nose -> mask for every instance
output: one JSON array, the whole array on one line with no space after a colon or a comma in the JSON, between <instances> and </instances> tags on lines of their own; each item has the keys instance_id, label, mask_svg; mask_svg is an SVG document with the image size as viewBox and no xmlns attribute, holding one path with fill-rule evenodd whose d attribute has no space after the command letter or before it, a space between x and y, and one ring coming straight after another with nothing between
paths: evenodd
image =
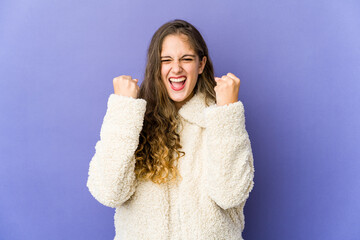
<instances>
[{"instance_id":1,"label":"nose","mask_svg":"<svg viewBox=\"0 0 360 240\"><path fill-rule=\"evenodd\" d=\"M182 69L181 65L179 61L173 61L172 70L174 73L179 73L183 70Z\"/></svg>"}]
</instances>

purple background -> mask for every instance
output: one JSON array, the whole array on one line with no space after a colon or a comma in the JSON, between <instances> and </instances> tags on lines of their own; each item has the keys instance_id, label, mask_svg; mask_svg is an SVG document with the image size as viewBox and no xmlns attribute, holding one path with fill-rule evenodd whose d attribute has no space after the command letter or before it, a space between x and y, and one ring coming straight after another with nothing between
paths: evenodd
<instances>
[{"instance_id":1,"label":"purple background","mask_svg":"<svg viewBox=\"0 0 360 240\"><path fill-rule=\"evenodd\" d=\"M279 239L289 240L306 239L360 239L360 180L359 173L360 113L360 3L356 1L288 1L169 1L38 1L4 1L0 3L0 209L0 239L114 239L114 209L103 206L90 195L86 186L89 163L95 152L108 97L113 92L112 79L120 75L129 75L142 81L147 47L155 30L165 22L177 18L188 20L198 28L207 42L217 77L232 72L241 79L239 98L244 103L246 111L246 124L252 144L255 167L255 185L245 208L246 227L243 236L246 240Z\"/></svg>"}]
</instances>

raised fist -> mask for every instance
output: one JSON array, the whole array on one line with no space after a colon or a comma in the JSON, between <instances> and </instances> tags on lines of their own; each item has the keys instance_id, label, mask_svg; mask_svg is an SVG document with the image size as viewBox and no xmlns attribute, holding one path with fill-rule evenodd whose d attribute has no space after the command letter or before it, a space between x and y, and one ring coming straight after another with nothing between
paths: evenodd
<instances>
[{"instance_id":1,"label":"raised fist","mask_svg":"<svg viewBox=\"0 0 360 240\"><path fill-rule=\"evenodd\" d=\"M140 89L138 85L137 86L138 79L132 79L132 76L122 75L117 77L113 78L114 93L118 95L126 96L128 97L137 98L138 96L139 89Z\"/></svg>"},{"instance_id":2,"label":"raised fist","mask_svg":"<svg viewBox=\"0 0 360 240\"><path fill-rule=\"evenodd\" d=\"M237 102L238 100L238 95L240 84L240 79L233 74L232 73L228 73L228 74L221 77L222 78L216 77L215 78L216 84L217 84L214 89L216 94L216 101L218 106L228 105L228 104Z\"/></svg>"}]
</instances>

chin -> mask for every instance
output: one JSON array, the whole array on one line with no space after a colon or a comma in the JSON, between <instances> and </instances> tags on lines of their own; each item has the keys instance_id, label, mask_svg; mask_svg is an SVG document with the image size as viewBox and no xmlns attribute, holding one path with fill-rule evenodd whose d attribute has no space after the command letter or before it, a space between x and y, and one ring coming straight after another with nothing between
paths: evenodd
<instances>
[{"instance_id":1,"label":"chin","mask_svg":"<svg viewBox=\"0 0 360 240\"><path fill-rule=\"evenodd\" d=\"M173 92L170 96L171 99L176 102L181 102L185 100L189 97L190 94L184 94L186 93L181 94L177 93L178 94L173 94Z\"/></svg>"}]
</instances>

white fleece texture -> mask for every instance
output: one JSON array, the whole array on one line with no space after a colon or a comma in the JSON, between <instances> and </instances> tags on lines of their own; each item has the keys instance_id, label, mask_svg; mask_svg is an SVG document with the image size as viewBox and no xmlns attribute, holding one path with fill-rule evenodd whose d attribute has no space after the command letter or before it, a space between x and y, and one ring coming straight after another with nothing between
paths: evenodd
<instances>
[{"instance_id":1,"label":"white fleece texture","mask_svg":"<svg viewBox=\"0 0 360 240\"><path fill-rule=\"evenodd\" d=\"M146 105L146 101L142 99L134 99L113 94L109 97L107 110L101 130L100 139L95 145L96 152L90 163L88 180L87 185L91 194L103 205L115 208L114 222L116 234L114 240L145 239L176 240L184 239L205 240L211 239L218 240L241 240L245 224L243 209L247 199L254 185L254 174L253 157L249 137L245 127L244 105L240 101L224 106L216 106L213 101L209 107L205 106L204 94L198 92L179 110L180 120L183 126L180 132L180 139L185 156L180 159L178 167L183 180L178 184L164 184L158 185L150 181L144 182L138 182L135 178L134 172L135 160L134 156L143 122Z\"/></svg>"},{"instance_id":2,"label":"white fleece texture","mask_svg":"<svg viewBox=\"0 0 360 240\"><path fill-rule=\"evenodd\" d=\"M135 165L135 160L134 153L138 145L140 132L142 128L146 105L146 101L142 99L136 99L115 94L111 94L108 100L107 109L100 132L100 139L95 146L95 154L90 162L87 186L94 198L104 205L113 208L120 205L127 200L135 192L135 175L134 171Z\"/></svg>"},{"instance_id":3,"label":"white fleece texture","mask_svg":"<svg viewBox=\"0 0 360 240\"><path fill-rule=\"evenodd\" d=\"M205 117L207 120L206 137L205 144L209 163L206 170L206 179L209 196L223 209L228 209L239 205L248 198L250 190L253 188L253 183L254 171L252 150L248 134L245 128L245 124L244 107L241 101L223 106L210 106L205 111Z\"/></svg>"}]
</instances>

